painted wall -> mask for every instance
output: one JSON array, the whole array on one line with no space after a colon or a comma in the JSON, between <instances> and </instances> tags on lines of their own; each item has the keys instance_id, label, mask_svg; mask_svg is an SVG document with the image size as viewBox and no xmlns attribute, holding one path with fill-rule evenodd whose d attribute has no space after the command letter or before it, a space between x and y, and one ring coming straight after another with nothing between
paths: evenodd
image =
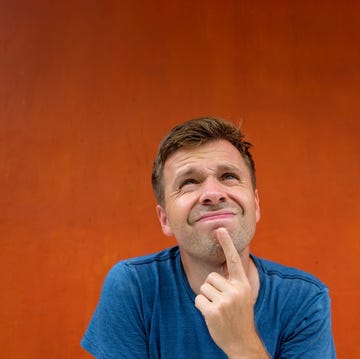
<instances>
[{"instance_id":1,"label":"painted wall","mask_svg":"<svg viewBox=\"0 0 360 359\"><path fill-rule=\"evenodd\" d=\"M359 2L355 1L164 1L27 1L0 1L0 317L0 336L1 356L8 358L90 358L78 345L96 304L104 276L111 266L120 259L156 251L175 243L163 236L157 222L150 182L151 165L159 140L177 122L207 114L217 115L242 123L247 136L254 144L262 211L262 217L253 245L253 253L310 271L328 284L332 296L334 332L339 358L356 359L360 357L359 289L360 179L360 87L358 46L360 39Z\"/></svg>"}]
</instances>

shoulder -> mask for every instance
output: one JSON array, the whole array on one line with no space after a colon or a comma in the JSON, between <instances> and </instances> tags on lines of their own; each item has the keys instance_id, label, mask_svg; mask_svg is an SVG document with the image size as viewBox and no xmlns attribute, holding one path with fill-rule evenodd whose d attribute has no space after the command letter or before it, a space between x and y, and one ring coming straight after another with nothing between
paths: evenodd
<instances>
[{"instance_id":1,"label":"shoulder","mask_svg":"<svg viewBox=\"0 0 360 359\"><path fill-rule=\"evenodd\" d=\"M285 290L286 291L298 291L302 293L307 293L311 292L316 293L326 293L327 295L328 290L327 286L317 277L307 272L300 269L288 266L265 259L253 256L252 257L259 273L261 285L269 286Z\"/></svg>"},{"instance_id":2,"label":"shoulder","mask_svg":"<svg viewBox=\"0 0 360 359\"><path fill-rule=\"evenodd\" d=\"M299 269L252 256L258 270L260 279L260 290L255 309L255 314L259 331L263 339L270 351L284 358L293 357L296 352L296 357L319 357L334 358L334 348L331 329L331 313L329 292L327 286L314 275Z\"/></svg>"},{"instance_id":3,"label":"shoulder","mask_svg":"<svg viewBox=\"0 0 360 359\"><path fill-rule=\"evenodd\" d=\"M171 278L176 275L178 249L173 247L154 254L122 260L114 265L108 273L103 284L99 301L82 343L83 346L97 357L102 357L105 352L109 357L146 358L148 350L148 335L150 331L152 319L156 312L154 308L159 295L166 289L165 283L172 283ZM163 280L165 276L171 280Z\"/></svg>"},{"instance_id":4,"label":"shoulder","mask_svg":"<svg viewBox=\"0 0 360 359\"><path fill-rule=\"evenodd\" d=\"M176 271L176 263L179 256L179 251L178 247L172 247L159 252L155 253L123 260L120 261L113 266L108 273L105 280L105 286L118 287L126 288L130 283L139 282L145 282L155 275L155 276L162 272L169 273Z\"/></svg>"},{"instance_id":5,"label":"shoulder","mask_svg":"<svg viewBox=\"0 0 360 359\"><path fill-rule=\"evenodd\" d=\"M313 321L320 320L328 320L330 313L330 300L328 288L320 279L309 273L299 269L256 257L252 257L258 269L260 281L260 288L257 303L257 310L262 313L267 313L272 310L274 316L279 315L280 318L275 319L283 324L287 323L291 330L300 323L304 323L304 318L312 318Z\"/></svg>"},{"instance_id":6,"label":"shoulder","mask_svg":"<svg viewBox=\"0 0 360 359\"><path fill-rule=\"evenodd\" d=\"M139 267L144 266L153 265L157 263L163 263L165 264L172 261L173 260L180 254L179 249L177 246L173 246L175 247L168 248L158 252L142 256L127 259L120 262L117 264L123 264L123 265Z\"/></svg>"}]
</instances>

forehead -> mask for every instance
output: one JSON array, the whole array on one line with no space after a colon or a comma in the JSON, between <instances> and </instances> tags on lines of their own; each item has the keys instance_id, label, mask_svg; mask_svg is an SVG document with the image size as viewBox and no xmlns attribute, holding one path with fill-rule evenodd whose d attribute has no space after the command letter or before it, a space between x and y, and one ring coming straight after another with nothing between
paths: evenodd
<instances>
[{"instance_id":1,"label":"forehead","mask_svg":"<svg viewBox=\"0 0 360 359\"><path fill-rule=\"evenodd\" d=\"M229 142L225 140L216 140L197 147L193 147L181 148L170 156L165 163L165 175L173 175L175 176L188 170L195 170L203 166L215 170L220 167L235 167L240 169L246 166L243 158L238 150Z\"/></svg>"}]
</instances>

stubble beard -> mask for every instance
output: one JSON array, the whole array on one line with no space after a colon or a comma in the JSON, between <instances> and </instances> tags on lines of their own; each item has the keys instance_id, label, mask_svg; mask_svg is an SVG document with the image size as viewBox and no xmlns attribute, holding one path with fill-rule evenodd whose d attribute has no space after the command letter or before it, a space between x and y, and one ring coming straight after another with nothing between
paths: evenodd
<instances>
[{"instance_id":1,"label":"stubble beard","mask_svg":"<svg viewBox=\"0 0 360 359\"><path fill-rule=\"evenodd\" d=\"M216 237L216 227L209 234L193 233L192 238L188 238L184 244L183 242L182 249L188 254L193 257L202 261L216 265L222 265L225 261L225 256L222 248ZM247 248L255 232L255 222L253 223L241 223L240 227L233 230L229 230L229 234L233 241L235 247L240 255L245 248Z\"/></svg>"}]
</instances>

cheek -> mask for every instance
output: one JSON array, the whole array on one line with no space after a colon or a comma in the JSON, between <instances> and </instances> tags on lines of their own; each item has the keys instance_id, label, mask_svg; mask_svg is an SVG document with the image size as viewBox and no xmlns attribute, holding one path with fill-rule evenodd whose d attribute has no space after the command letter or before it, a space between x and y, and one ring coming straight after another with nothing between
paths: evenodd
<instances>
[{"instance_id":1,"label":"cheek","mask_svg":"<svg viewBox=\"0 0 360 359\"><path fill-rule=\"evenodd\" d=\"M260 218L260 213L258 203L256 199L253 195L254 194L250 193L243 191L245 192L239 193L237 193L232 196L232 200L235 201L237 205L241 208L243 214L248 213L246 214L251 214L255 217L256 221L257 222Z\"/></svg>"},{"instance_id":2,"label":"cheek","mask_svg":"<svg viewBox=\"0 0 360 359\"><path fill-rule=\"evenodd\" d=\"M196 200L192 199L189 195L185 195L181 197L171 201L172 202L168 202L167 211L169 219L169 222L174 224L180 222L184 223L188 221L189 216L191 216L191 212L196 202Z\"/></svg>"}]
</instances>

